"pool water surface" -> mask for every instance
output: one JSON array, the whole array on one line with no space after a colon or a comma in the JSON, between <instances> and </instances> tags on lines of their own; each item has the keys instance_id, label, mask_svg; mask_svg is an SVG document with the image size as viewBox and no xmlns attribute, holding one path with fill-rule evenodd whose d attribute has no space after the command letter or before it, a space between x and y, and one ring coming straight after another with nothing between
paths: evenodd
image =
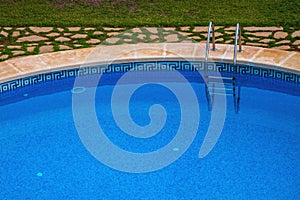
<instances>
[{"instance_id":1,"label":"pool water surface","mask_svg":"<svg viewBox=\"0 0 300 200\"><path fill-rule=\"evenodd\" d=\"M289 86L290 91L282 92L268 90L255 87L241 86L240 112L236 113L233 106L232 97L227 97L227 110L225 123L221 136L212 151L204 158L198 158L199 150L207 130L210 119L206 97L204 83L191 81L191 85L195 92L199 103L200 119L198 132L192 144L180 158L170 165L160 170L147 173L128 173L112 169L95 159L82 144L73 121L71 84L75 81L67 79L56 83L47 83L14 92L21 100L15 102L2 95L2 104L0 108L0 199L7 199L149 199L210 199L214 198L237 199L296 199L300 197L300 98L299 85ZM180 121L180 106L174 94L165 87L155 84L149 84L139 88L132 96L129 109L133 120L142 127L149 123L148 109L152 104L160 104L165 108L167 115L166 123L162 130L156 135L147 139L135 138L124 133L117 126L114 121L110 103L114 86L108 84L97 87L95 106L99 123L109 139L115 144L127 151L143 153L153 151L166 145L175 137ZM54 87L62 90L43 95L39 95L45 90L55 91ZM180 85L181 83L173 82L169 84ZM192 104L189 112L194 112ZM126 89L127 85L121 85ZM123 106L121 100L119 106Z\"/></svg>"}]
</instances>

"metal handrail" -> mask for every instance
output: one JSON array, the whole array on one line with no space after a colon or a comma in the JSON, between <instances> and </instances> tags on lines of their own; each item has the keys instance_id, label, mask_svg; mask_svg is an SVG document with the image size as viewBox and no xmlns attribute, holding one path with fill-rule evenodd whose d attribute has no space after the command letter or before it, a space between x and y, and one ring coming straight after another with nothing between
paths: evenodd
<instances>
[{"instance_id":1,"label":"metal handrail","mask_svg":"<svg viewBox=\"0 0 300 200\"><path fill-rule=\"evenodd\" d=\"M207 36L206 47L205 62L205 75L207 78L208 74L208 61L210 46L210 38L211 28L212 30L212 37L213 49L212 49L214 52L215 48L215 38L214 23L211 21L208 26L208 31Z\"/></svg>"},{"instance_id":2,"label":"metal handrail","mask_svg":"<svg viewBox=\"0 0 300 200\"><path fill-rule=\"evenodd\" d=\"M211 27L212 25L212 43L213 47L212 49L214 52L216 48L215 47L215 26L213 22L212 23Z\"/></svg>"},{"instance_id":3,"label":"metal handrail","mask_svg":"<svg viewBox=\"0 0 300 200\"><path fill-rule=\"evenodd\" d=\"M237 86L236 83L236 76L238 69L236 65L237 63L237 45L239 45L239 49L238 52L240 52L242 51L241 36L241 28L239 24L240 23L237 23L236 28L235 38L234 47L234 53L233 62L234 66L233 77L233 82L234 90L238 89L237 94L235 92L234 99L234 103L235 111L237 114L239 110L240 94L240 86Z\"/></svg>"},{"instance_id":4,"label":"metal handrail","mask_svg":"<svg viewBox=\"0 0 300 200\"><path fill-rule=\"evenodd\" d=\"M239 52L243 51L242 50L241 37L241 28L238 22L236 26L235 40L234 47L234 51L233 64L236 65L237 61L237 45L239 45Z\"/></svg>"},{"instance_id":5,"label":"metal handrail","mask_svg":"<svg viewBox=\"0 0 300 200\"><path fill-rule=\"evenodd\" d=\"M239 24L240 23L237 23L236 28L234 46L233 65L234 63L233 71L233 75L232 77L212 76L208 76L208 64L210 45L210 38L211 28L212 30L212 37L213 49L211 50L215 50L215 34L214 27L215 29L213 22L211 21L208 26L208 31L206 45L206 50L204 66L205 72L205 81L206 85L205 89L206 93L206 97L209 104L209 109L211 112L213 105L214 99L214 95L217 94L214 90L215 88L214 83L213 85L209 87L208 84L210 83L210 79L213 78L220 78L220 80L232 80L232 94L234 98L234 103L235 111L237 114L239 110L240 96L240 87L241 86L237 85L236 79L236 75L238 71L238 67L236 66L237 62L237 52L241 52L242 51L241 36L241 28ZM239 50L237 50L238 46L239 44ZM226 95L226 90L224 94Z\"/></svg>"},{"instance_id":6,"label":"metal handrail","mask_svg":"<svg viewBox=\"0 0 300 200\"><path fill-rule=\"evenodd\" d=\"M214 23L211 21L208 26L208 31L206 45L206 49L205 62L209 61L208 60L209 54L210 39L210 35L212 29L212 41L213 47L212 49L214 52L215 48L215 30Z\"/></svg>"}]
</instances>

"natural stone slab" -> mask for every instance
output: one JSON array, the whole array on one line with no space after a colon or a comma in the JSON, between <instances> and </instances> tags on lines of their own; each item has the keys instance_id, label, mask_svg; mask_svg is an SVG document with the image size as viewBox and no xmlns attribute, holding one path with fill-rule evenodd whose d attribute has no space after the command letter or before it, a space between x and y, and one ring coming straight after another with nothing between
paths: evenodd
<instances>
[{"instance_id":1,"label":"natural stone slab","mask_svg":"<svg viewBox=\"0 0 300 200\"><path fill-rule=\"evenodd\" d=\"M137 38L141 40L145 40L146 39L146 35L142 34L138 34ZM155 37L154 39L156 39ZM152 35L151 34L151 36L152 36Z\"/></svg>"},{"instance_id":2,"label":"natural stone slab","mask_svg":"<svg viewBox=\"0 0 300 200\"><path fill-rule=\"evenodd\" d=\"M290 48L290 46L286 45L281 46L273 47L273 49L285 50L289 50Z\"/></svg>"},{"instance_id":3,"label":"natural stone slab","mask_svg":"<svg viewBox=\"0 0 300 200\"><path fill-rule=\"evenodd\" d=\"M133 42L132 39L126 38L124 40L125 43L129 43Z\"/></svg>"},{"instance_id":4,"label":"natural stone slab","mask_svg":"<svg viewBox=\"0 0 300 200\"><path fill-rule=\"evenodd\" d=\"M71 47L64 45L59 45L59 49L62 50L66 50L73 49Z\"/></svg>"},{"instance_id":5,"label":"natural stone slab","mask_svg":"<svg viewBox=\"0 0 300 200\"><path fill-rule=\"evenodd\" d=\"M20 35L20 32L19 31L15 31L12 33L12 37L16 37Z\"/></svg>"},{"instance_id":6,"label":"natural stone slab","mask_svg":"<svg viewBox=\"0 0 300 200\"><path fill-rule=\"evenodd\" d=\"M0 55L0 59L6 59L10 56L8 55L2 55L1 57Z\"/></svg>"},{"instance_id":7,"label":"natural stone slab","mask_svg":"<svg viewBox=\"0 0 300 200\"><path fill-rule=\"evenodd\" d=\"M246 45L255 46L266 47L269 45L267 44L261 43L257 43L247 42Z\"/></svg>"},{"instance_id":8,"label":"natural stone slab","mask_svg":"<svg viewBox=\"0 0 300 200\"><path fill-rule=\"evenodd\" d=\"M204 26L196 26L193 30L192 32L206 32L207 34L208 30L208 27Z\"/></svg>"},{"instance_id":9,"label":"natural stone slab","mask_svg":"<svg viewBox=\"0 0 300 200\"><path fill-rule=\"evenodd\" d=\"M25 54L25 52L21 50L15 50L17 51L12 51L12 52L14 56L21 55Z\"/></svg>"},{"instance_id":10,"label":"natural stone slab","mask_svg":"<svg viewBox=\"0 0 300 200\"><path fill-rule=\"evenodd\" d=\"M154 27L147 27L149 28L144 28L151 33L156 34L158 33L158 29Z\"/></svg>"},{"instance_id":11,"label":"natural stone slab","mask_svg":"<svg viewBox=\"0 0 300 200\"><path fill-rule=\"evenodd\" d=\"M274 34L274 38L278 39L282 39L287 37L288 35L288 33L280 31L281 32L277 32Z\"/></svg>"},{"instance_id":12,"label":"natural stone slab","mask_svg":"<svg viewBox=\"0 0 300 200\"><path fill-rule=\"evenodd\" d=\"M192 39L197 39L198 40L203 39L198 36L191 36Z\"/></svg>"},{"instance_id":13,"label":"natural stone slab","mask_svg":"<svg viewBox=\"0 0 300 200\"><path fill-rule=\"evenodd\" d=\"M273 33L271 32L253 32L255 33L251 32L252 33L248 32L245 34L249 34L254 35L258 37L268 37Z\"/></svg>"},{"instance_id":14,"label":"natural stone slab","mask_svg":"<svg viewBox=\"0 0 300 200\"><path fill-rule=\"evenodd\" d=\"M48 38L35 35L30 35L32 36L27 36L19 38L18 39L16 42L23 42L27 41L31 42L35 42L48 40Z\"/></svg>"},{"instance_id":15,"label":"natural stone slab","mask_svg":"<svg viewBox=\"0 0 300 200\"><path fill-rule=\"evenodd\" d=\"M134 33L142 33L142 30L139 28L134 28L130 30Z\"/></svg>"},{"instance_id":16,"label":"natural stone slab","mask_svg":"<svg viewBox=\"0 0 300 200\"><path fill-rule=\"evenodd\" d=\"M117 42L118 40L119 42L119 38L111 37L112 38L108 38L104 41L112 44L113 44Z\"/></svg>"},{"instance_id":17,"label":"natural stone slab","mask_svg":"<svg viewBox=\"0 0 300 200\"><path fill-rule=\"evenodd\" d=\"M228 44L233 42L233 40L227 40L223 43Z\"/></svg>"},{"instance_id":18,"label":"natural stone slab","mask_svg":"<svg viewBox=\"0 0 300 200\"><path fill-rule=\"evenodd\" d=\"M277 44L289 44L291 42L288 40L283 40L281 41L275 43Z\"/></svg>"},{"instance_id":19,"label":"natural stone slab","mask_svg":"<svg viewBox=\"0 0 300 200\"><path fill-rule=\"evenodd\" d=\"M296 31L292 33L292 37L300 37L300 30Z\"/></svg>"},{"instance_id":20,"label":"natural stone slab","mask_svg":"<svg viewBox=\"0 0 300 200\"><path fill-rule=\"evenodd\" d=\"M273 39L265 39L267 38L260 40L260 42L267 43L276 41ZM248 39L249 39L249 38L248 37Z\"/></svg>"},{"instance_id":21,"label":"natural stone slab","mask_svg":"<svg viewBox=\"0 0 300 200\"><path fill-rule=\"evenodd\" d=\"M98 35L105 34L101 31L96 31L92 34L94 35Z\"/></svg>"},{"instance_id":22,"label":"natural stone slab","mask_svg":"<svg viewBox=\"0 0 300 200\"><path fill-rule=\"evenodd\" d=\"M300 40L298 40L294 42L293 45L300 45Z\"/></svg>"},{"instance_id":23,"label":"natural stone slab","mask_svg":"<svg viewBox=\"0 0 300 200\"><path fill-rule=\"evenodd\" d=\"M98 39L90 39L85 42L88 44L96 44L100 42L102 42Z\"/></svg>"},{"instance_id":24,"label":"natural stone slab","mask_svg":"<svg viewBox=\"0 0 300 200\"><path fill-rule=\"evenodd\" d=\"M63 42L67 41L70 41L72 39L64 37L63 37L59 37L54 40L56 41Z\"/></svg>"},{"instance_id":25,"label":"natural stone slab","mask_svg":"<svg viewBox=\"0 0 300 200\"><path fill-rule=\"evenodd\" d=\"M47 46L42 46L39 48L39 52L42 53L46 53L54 51L53 50L53 46L51 45L45 45Z\"/></svg>"},{"instance_id":26,"label":"natural stone slab","mask_svg":"<svg viewBox=\"0 0 300 200\"><path fill-rule=\"evenodd\" d=\"M224 33L228 35L235 35L235 32L233 32L225 31Z\"/></svg>"},{"instance_id":27,"label":"natural stone slab","mask_svg":"<svg viewBox=\"0 0 300 200\"><path fill-rule=\"evenodd\" d=\"M29 46L31 47L27 47L27 51L29 52L33 52L35 48L34 46Z\"/></svg>"},{"instance_id":28,"label":"natural stone slab","mask_svg":"<svg viewBox=\"0 0 300 200\"><path fill-rule=\"evenodd\" d=\"M133 32L136 33L142 33L142 30L139 28L134 28L130 30Z\"/></svg>"},{"instance_id":29,"label":"natural stone slab","mask_svg":"<svg viewBox=\"0 0 300 200\"><path fill-rule=\"evenodd\" d=\"M62 28L58 28L56 29L60 32L63 32L65 30Z\"/></svg>"},{"instance_id":30,"label":"natural stone slab","mask_svg":"<svg viewBox=\"0 0 300 200\"><path fill-rule=\"evenodd\" d=\"M5 30L12 30L12 27L4 27Z\"/></svg>"},{"instance_id":31,"label":"natural stone slab","mask_svg":"<svg viewBox=\"0 0 300 200\"><path fill-rule=\"evenodd\" d=\"M88 36L85 34L76 34L70 37L73 39L80 39L85 38Z\"/></svg>"},{"instance_id":32,"label":"natural stone slab","mask_svg":"<svg viewBox=\"0 0 300 200\"><path fill-rule=\"evenodd\" d=\"M72 32L76 32L80 30L82 28L80 27L68 27L68 30Z\"/></svg>"},{"instance_id":33,"label":"natural stone slab","mask_svg":"<svg viewBox=\"0 0 300 200\"><path fill-rule=\"evenodd\" d=\"M226 31L235 31L236 29L236 27L235 26L232 26L227 28L223 29Z\"/></svg>"},{"instance_id":34,"label":"natural stone slab","mask_svg":"<svg viewBox=\"0 0 300 200\"><path fill-rule=\"evenodd\" d=\"M110 37L115 36L121 34L118 32L110 32L106 34Z\"/></svg>"},{"instance_id":35,"label":"natural stone slab","mask_svg":"<svg viewBox=\"0 0 300 200\"><path fill-rule=\"evenodd\" d=\"M69 36L73 34L71 33L65 33L62 35L67 36Z\"/></svg>"},{"instance_id":36,"label":"natural stone slab","mask_svg":"<svg viewBox=\"0 0 300 200\"><path fill-rule=\"evenodd\" d=\"M11 45L7 46L7 48L12 49L21 49L22 47L23 46L15 45Z\"/></svg>"},{"instance_id":37,"label":"natural stone slab","mask_svg":"<svg viewBox=\"0 0 300 200\"><path fill-rule=\"evenodd\" d=\"M150 37L151 40L154 40L159 39L159 36L154 34L151 34Z\"/></svg>"},{"instance_id":38,"label":"natural stone slab","mask_svg":"<svg viewBox=\"0 0 300 200\"><path fill-rule=\"evenodd\" d=\"M187 32L177 32L181 35L185 36L189 36L193 33Z\"/></svg>"},{"instance_id":39,"label":"natural stone slab","mask_svg":"<svg viewBox=\"0 0 300 200\"><path fill-rule=\"evenodd\" d=\"M183 26L185 27L180 27L180 30L183 31L190 31L190 26Z\"/></svg>"},{"instance_id":40,"label":"natural stone slab","mask_svg":"<svg viewBox=\"0 0 300 200\"><path fill-rule=\"evenodd\" d=\"M177 29L174 27L165 27L164 30L167 31L175 31Z\"/></svg>"},{"instance_id":41,"label":"natural stone slab","mask_svg":"<svg viewBox=\"0 0 300 200\"><path fill-rule=\"evenodd\" d=\"M127 32L126 31L123 35L125 36L132 37L133 33Z\"/></svg>"},{"instance_id":42,"label":"natural stone slab","mask_svg":"<svg viewBox=\"0 0 300 200\"><path fill-rule=\"evenodd\" d=\"M247 31L281 31L284 29L281 27L244 27L243 29Z\"/></svg>"},{"instance_id":43,"label":"natural stone slab","mask_svg":"<svg viewBox=\"0 0 300 200\"><path fill-rule=\"evenodd\" d=\"M108 27L104 27L104 30L107 31L121 31L125 29L123 28L114 28Z\"/></svg>"},{"instance_id":44,"label":"natural stone slab","mask_svg":"<svg viewBox=\"0 0 300 200\"><path fill-rule=\"evenodd\" d=\"M84 31L90 31L95 30L95 28L89 27L88 28L84 28Z\"/></svg>"},{"instance_id":45,"label":"natural stone slab","mask_svg":"<svg viewBox=\"0 0 300 200\"><path fill-rule=\"evenodd\" d=\"M53 32L46 35L48 37L55 37L60 35L60 34L56 32Z\"/></svg>"},{"instance_id":46,"label":"natural stone slab","mask_svg":"<svg viewBox=\"0 0 300 200\"><path fill-rule=\"evenodd\" d=\"M259 38L255 37L248 37L249 40L259 40Z\"/></svg>"},{"instance_id":47,"label":"natural stone slab","mask_svg":"<svg viewBox=\"0 0 300 200\"><path fill-rule=\"evenodd\" d=\"M17 30L25 30L25 27L19 27L17 28L15 29Z\"/></svg>"},{"instance_id":48,"label":"natural stone slab","mask_svg":"<svg viewBox=\"0 0 300 200\"><path fill-rule=\"evenodd\" d=\"M179 40L178 35L176 34L171 34L164 37L164 39L168 42L175 42Z\"/></svg>"},{"instance_id":49,"label":"natural stone slab","mask_svg":"<svg viewBox=\"0 0 300 200\"><path fill-rule=\"evenodd\" d=\"M45 32L49 32L53 30L53 27L29 27L33 32L38 33Z\"/></svg>"},{"instance_id":50,"label":"natural stone slab","mask_svg":"<svg viewBox=\"0 0 300 200\"><path fill-rule=\"evenodd\" d=\"M225 27L223 26L215 26L215 30L222 29Z\"/></svg>"},{"instance_id":51,"label":"natural stone slab","mask_svg":"<svg viewBox=\"0 0 300 200\"><path fill-rule=\"evenodd\" d=\"M2 31L1 30L0 35L4 35L2 36L6 37L10 34L6 33L8 32Z\"/></svg>"}]
</instances>

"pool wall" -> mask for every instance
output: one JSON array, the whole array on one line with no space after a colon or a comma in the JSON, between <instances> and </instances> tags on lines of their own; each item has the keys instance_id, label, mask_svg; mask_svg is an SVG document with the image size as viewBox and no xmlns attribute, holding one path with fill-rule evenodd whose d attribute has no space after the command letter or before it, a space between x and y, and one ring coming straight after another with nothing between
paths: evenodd
<instances>
[{"instance_id":1,"label":"pool wall","mask_svg":"<svg viewBox=\"0 0 300 200\"><path fill-rule=\"evenodd\" d=\"M115 64L96 66L81 68L77 68L57 71L34 75L27 77L21 78L3 83L0 84L0 94L11 91L28 86L39 84L55 80L60 80L68 78L74 78L78 76L91 75L95 74L110 73L124 73L128 71L142 71L165 70L193 71L197 71L204 72L204 62L193 62L193 63L186 61L149 61L147 62L135 62ZM297 74L273 69L263 68L258 67L251 65L237 65L237 73L241 75L252 75L255 77L261 77L274 79L283 81L291 83L300 84L300 74ZM234 69L233 64L227 63L208 63L208 71L218 71L221 73L232 73Z\"/></svg>"}]
</instances>

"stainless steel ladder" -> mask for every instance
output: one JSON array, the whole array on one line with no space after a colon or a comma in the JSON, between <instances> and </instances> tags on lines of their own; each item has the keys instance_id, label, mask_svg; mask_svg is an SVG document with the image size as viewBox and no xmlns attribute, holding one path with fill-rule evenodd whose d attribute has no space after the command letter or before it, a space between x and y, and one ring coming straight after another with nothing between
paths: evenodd
<instances>
[{"instance_id":1,"label":"stainless steel ladder","mask_svg":"<svg viewBox=\"0 0 300 200\"><path fill-rule=\"evenodd\" d=\"M241 45L241 29L238 22L236 26L233 61L233 71L231 76L220 76L217 72L217 75L213 75L209 74L208 67L208 61L210 45L210 33L212 28L212 40L213 46L212 51L216 50L215 47L215 41L214 26L213 22L210 22L208 28L208 32L206 45L205 64L205 83L206 96L208 103L208 109L211 111L214 104L215 95L220 95L233 96L233 100L235 112L237 113L239 112L240 96L240 86L237 86L236 80L237 68L237 51L242 52ZM239 45L239 50L237 50L237 45Z\"/></svg>"}]
</instances>

